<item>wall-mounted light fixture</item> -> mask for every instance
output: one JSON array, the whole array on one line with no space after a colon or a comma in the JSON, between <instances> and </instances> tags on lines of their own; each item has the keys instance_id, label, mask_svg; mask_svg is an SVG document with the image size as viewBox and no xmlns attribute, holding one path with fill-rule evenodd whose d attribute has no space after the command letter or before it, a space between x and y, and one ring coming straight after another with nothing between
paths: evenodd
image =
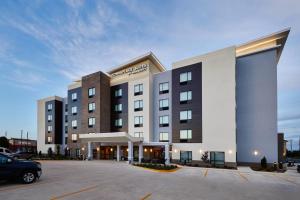
<instances>
[{"instance_id":1,"label":"wall-mounted light fixture","mask_svg":"<svg viewBox=\"0 0 300 200\"><path fill-rule=\"evenodd\" d=\"M82 147L82 151L86 150L84 149L86 148Z\"/></svg>"},{"instance_id":2,"label":"wall-mounted light fixture","mask_svg":"<svg viewBox=\"0 0 300 200\"><path fill-rule=\"evenodd\" d=\"M144 152L147 152L147 149L145 147Z\"/></svg>"},{"instance_id":3,"label":"wall-mounted light fixture","mask_svg":"<svg viewBox=\"0 0 300 200\"><path fill-rule=\"evenodd\" d=\"M100 149L101 148L97 147L97 151L100 151Z\"/></svg>"},{"instance_id":4,"label":"wall-mounted light fixture","mask_svg":"<svg viewBox=\"0 0 300 200\"><path fill-rule=\"evenodd\" d=\"M150 153L151 152L154 150L150 149Z\"/></svg>"},{"instance_id":5,"label":"wall-mounted light fixture","mask_svg":"<svg viewBox=\"0 0 300 200\"><path fill-rule=\"evenodd\" d=\"M112 153L113 149L113 148L111 148L110 150Z\"/></svg>"},{"instance_id":6,"label":"wall-mounted light fixture","mask_svg":"<svg viewBox=\"0 0 300 200\"><path fill-rule=\"evenodd\" d=\"M174 149L174 152L177 153L179 151L176 149Z\"/></svg>"},{"instance_id":7,"label":"wall-mounted light fixture","mask_svg":"<svg viewBox=\"0 0 300 200\"><path fill-rule=\"evenodd\" d=\"M228 153L231 154L234 152L231 150L229 150Z\"/></svg>"},{"instance_id":8,"label":"wall-mounted light fixture","mask_svg":"<svg viewBox=\"0 0 300 200\"><path fill-rule=\"evenodd\" d=\"M258 155L258 151L256 150L252 153L256 156Z\"/></svg>"}]
</instances>

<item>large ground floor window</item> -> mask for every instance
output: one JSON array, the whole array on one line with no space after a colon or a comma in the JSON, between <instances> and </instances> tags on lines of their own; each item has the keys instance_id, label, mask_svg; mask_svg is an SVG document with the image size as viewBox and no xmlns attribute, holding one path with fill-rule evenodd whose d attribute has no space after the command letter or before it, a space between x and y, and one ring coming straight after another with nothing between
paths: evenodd
<instances>
[{"instance_id":1,"label":"large ground floor window","mask_svg":"<svg viewBox=\"0 0 300 200\"><path fill-rule=\"evenodd\" d=\"M224 167L225 161L225 153L223 152L210 152L210 160L211 164L215 167Z\"/></svg>"},{"instance_id":2,"label":"large ground floor window","mask_svg":"<svg viewBox=\"0 0 300 200\"><path fill-rule=\"evenodd\" d=\"M192 151L180 151L180 162L184 163L188 163L192 162Z\"/></svg>"}]
</instances>

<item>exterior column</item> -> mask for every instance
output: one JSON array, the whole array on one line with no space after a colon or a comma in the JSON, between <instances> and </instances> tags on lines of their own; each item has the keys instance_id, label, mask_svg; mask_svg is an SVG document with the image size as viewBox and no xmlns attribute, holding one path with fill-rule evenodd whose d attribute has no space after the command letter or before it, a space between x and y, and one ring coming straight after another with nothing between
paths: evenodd
<instances>
[{"instance_id":1,"label":"exterior column","mask_svg":"<svg viewBox=\"0 0 300 200\"><path fill-rule=\"evenodd\" d=\"M169 144L166 144L165 147L165 164L170 164L169 148Z\"/></svg>"},{"instance_id":2,"label":"exterior column","mask_svg":"<svg viewBox=\"0 0 300 200\"><path fill-rule=\"evenodd\" d=\"M117 145L117 160L119 163L120 159L120 145Z\"/></svg>"},{"instance_id":3,"label":"exterior column","mask_svg":"<svg viewBox=\"0 0 300 200\"><path fill-rule=\"evenodd\" d=\"M128 141L128 162L130 165L133 161L133 143L130 141Z\"/></svg>"},{"instance_id":4,"label":"exterior column","mask_svg":"<svg viewBox=\"0 0 300 200\"><path fill-rule=\"evenodd\" d=\"M92 160L93 159L92 150L92 146L91 142L88 142L88 160Z\"/></svg>"},{"instance_id":5,"label":"exterior column","mask_svg":"<svg viewBox=\"0 0 300 200\"><path fill-rule=\"evenodd\" d=\"M141 163L143 158L143 144L141 143L139 143L139 163Z\"/></svg>"}]
</instances>

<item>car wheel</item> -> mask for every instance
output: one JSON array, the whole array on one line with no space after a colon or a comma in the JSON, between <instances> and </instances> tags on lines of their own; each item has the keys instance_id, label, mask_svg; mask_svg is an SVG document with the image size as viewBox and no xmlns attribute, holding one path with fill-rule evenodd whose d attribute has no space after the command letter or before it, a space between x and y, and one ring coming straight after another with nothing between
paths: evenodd
<instances>
[{"instance_id":1,"label":"car wheel","mask_svg":"<svg viewBox=\"0 0 300 200\"><path fill-rule=\"evenodd\" d=\"M22 173L21 177L21 181L26 184L28 184L33 183L36 179L36 174L34 172L30 171L26 171Z\"/></svg>"}]
</instances>

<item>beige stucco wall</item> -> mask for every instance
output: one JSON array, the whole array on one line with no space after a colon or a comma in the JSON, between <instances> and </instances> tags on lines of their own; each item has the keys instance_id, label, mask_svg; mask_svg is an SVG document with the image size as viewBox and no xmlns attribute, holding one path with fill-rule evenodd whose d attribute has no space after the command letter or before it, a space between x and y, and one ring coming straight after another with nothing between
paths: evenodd
<instances>
[{"instance_id":1,"label":"beige stucco wall","mask_svg":"<svg viewBox=\"0 0 300 200\"><path fill-rule=\"evenodd\" d=\"M51 147L54 153L55 149L56 151L55 144L45 144L45 133L46 129L45 124L45 103L48 101L54 100L58 100L62 101L63 99L59 97L55 96L51 96L37 101L37 149L38 153L40 150L42 153L46 153L48 152L48 148Z\"/></svg>"},{"instance_id":2,"label":"beige stucco wall","mask_svg":"<svg viewBox=\"0 0 300 200\"><path fill-rule=\"evenodd\" d=\"M179 153L174 152L175 148L179 152L180 148L185 150L189 149L193 151L192 155L194 160L200 160L199 152L201 148L202 151L220 151L225 152L225 162L236 162L236 115L235 82L235 47L229 47L214 52L180 61L173 64L173 68L176 68L189 65L200 62L202 62L202 128L203 144L173 144L173 150L172 154L174 159L179 159Z\"/></svg>"}]
</instances>

